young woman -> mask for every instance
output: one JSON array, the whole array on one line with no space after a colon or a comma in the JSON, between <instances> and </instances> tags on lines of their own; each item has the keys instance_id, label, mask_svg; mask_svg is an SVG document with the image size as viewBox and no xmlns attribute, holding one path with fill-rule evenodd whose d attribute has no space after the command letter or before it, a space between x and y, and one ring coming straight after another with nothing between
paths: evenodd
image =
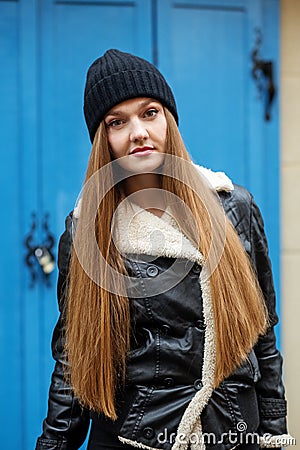
<instances>
[{"instance_id":1,"label":"young woman","mask_svg":"<svg viewBox=\"0 0 300 450\"><path fill-rule=\"evenodd\" d=\"M251 195L243 188L232 184L226 176L192 164L177 127L178 117L173 94L162 74L150 63L138 57L110 49L92 64L87 75L84 102L85 117L93 146L88 165L84 189L76 207L66 220L66 229L59 244L59 262L58 297L61 314L54 332L52 346L56 363L50 388L48 413L43 425L43 433L37 442L36 450L77 450L85 440L91 420L88 449L216 449L278 447L286 443L286 405L281 371L282 359L276 347L274 327L278 320L275 309L275 297L267 245L261 215Z\"/></svg>"}]
</instances>

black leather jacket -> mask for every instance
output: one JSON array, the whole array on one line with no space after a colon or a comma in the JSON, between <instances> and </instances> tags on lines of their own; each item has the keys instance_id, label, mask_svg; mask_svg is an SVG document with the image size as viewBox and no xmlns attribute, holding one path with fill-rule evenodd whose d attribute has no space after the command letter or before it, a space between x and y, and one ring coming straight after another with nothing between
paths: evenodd
<instances>
[{"instance_id":1,"label":"black leather jacket","mask_svg":"<svg viewBox=\"0 0 300 450\"><path fill-rule=\"evenodd\" d=\"M171 450L181 416L194 397L202 388L202 370L206 327L203 319L202 294L199 282L200 266L196 263L180 283L166 292L149 298L142 281L151 277L156 284L156 276L172 266L172 258L161 256L149 262L146 255L131 255L125 260L129 273L138 277L140 281L141 296L132 300L132 317L135 333L132 350L128 358L128 378L126 391L117 398L118 419L114 422L80 407L71 390L64 381L62 366L63 358L62 317L60 317L54 331L52 344L53 356L56 361L50 389L48 414L43 424L43 433L37 442L36 450L77 450L86 438L91 417L94 424L116 433L124 441L143 448ZM261 337L245 363L213 391L201 414L201 428L199 432L208 448L228 450L241 442L241 436L248 432L260 434L262 446L281 447L280 437L274 444L270 436L281 436L286 434L286 405L282 380L282 358L276 347L275 337L273 328L278 320L275 309L275 296L267 244L261 215L251 195L243 188L236 186L232 192L219 192L220 198L226 213L238 232L241 240L255 267L269 312L270 326L266 334ZM59 242L59 261L58 298L61 311L72 242L72 214L66 218L66 229Z\"/></svg>"}]
</instances>

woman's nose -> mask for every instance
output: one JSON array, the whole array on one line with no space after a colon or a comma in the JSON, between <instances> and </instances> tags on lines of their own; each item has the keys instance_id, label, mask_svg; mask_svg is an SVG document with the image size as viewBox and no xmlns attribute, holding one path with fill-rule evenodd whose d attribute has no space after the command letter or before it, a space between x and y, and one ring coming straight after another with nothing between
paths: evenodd
<instances>
[{"instance_id":1,"label":"woman's nose","mask_svg":"<svg viewBox=\"0 0 300 450\"><path fill-rule=\"evenodd\" d=\"M131 126L130 137L131 142L140 141L147 139L149 136L148 132L145 125L141 121L137 120L133 122Z\"/></svg>"}]
</instances>

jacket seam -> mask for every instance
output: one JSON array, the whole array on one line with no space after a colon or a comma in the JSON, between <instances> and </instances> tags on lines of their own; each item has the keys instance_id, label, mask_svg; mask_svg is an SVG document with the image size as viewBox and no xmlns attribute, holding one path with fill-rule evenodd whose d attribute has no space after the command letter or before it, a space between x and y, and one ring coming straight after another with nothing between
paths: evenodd
<instances>
[{"instance_id":1,"label":"jacket seam","mask_svg":"<svg viewBox=\"0 0 300 450\"><path fill-rule=\"evenodd\" d=\"M138 277L140 281L143 290L144 296L143 301L146 307L147 314L148 314L150 319L153 320L154 320L153 314L152 311L147 294L144 282L143 283L143 279L139 266L136 261L132 261L137 271L139 276Z\"/></svg>"},{"instance_id":2,"label":"jacket seam","mask_svg":"<svg viewBox=\"0 0 300 450\"><path fill-rule=\"evenodd\" d=\"M156 379L159 378L160 366L160 335L158 329L156 332L156 359L155 370L155 374L154 378Z\"/></svg>"},{"instance_id":3,"label":"jacket seam","mask_svg":"<svg viewBox=\"0 0 300 450\"><path fill-rule=\"evenodd\" d=\"M145 413L146 407L149 402L150 398L152 395L154 388L155 387L151 387L148 392L145 399L144 403L141 409L141 411L136 421L134 428L132 432L132 436L133 438L136 434L143 418Z\"/></svg>"},{"instance_id":4,"label":"jacket seam","mask_svg":"<svg viewBox=\"0 0 300 450\"><path fill-rule=\"evenodd\" d=\"M221 389L222 390L227 403L228 409L229 407L229 412L231 416L231 419L235 427L236 423L236 419L235 416L230 399L229 398L228 394L224 385L220 385Z\"/></svg>"}]
</instances>

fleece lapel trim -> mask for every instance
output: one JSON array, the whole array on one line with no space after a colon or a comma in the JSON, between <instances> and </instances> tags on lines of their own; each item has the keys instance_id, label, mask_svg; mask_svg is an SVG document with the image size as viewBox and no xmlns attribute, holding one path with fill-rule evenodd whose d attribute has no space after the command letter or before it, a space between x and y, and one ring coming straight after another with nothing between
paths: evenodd
<instances>
[{"instance_id":1,"label":"fleece lapel trim","mask_svg":"<svg viewBox=\"0 0 300 450\"><path fill-rule=\"evenodd\" d=\"M205 450L202 433L201 414L213 392L216 352L213 309L211 295L209 278L206 272L203 255L195 248L179 229L174 219L167 212L160 218L145 210L125 200L118 207L115 215L116 219L113 236L118 250L123 254L145 254L155 256L164 256L174 258L185 258L199 263L202 267L199 280L202 292L204 321L206 325L202 377L203 388L197 392L184 412L177 431L177 436L171 450L186 450L190 444L192 450L198 449ZM133 447L146 449L151 448L138 441L129 441ZM121 441L129 443L124 437L118 436ZM193 443L197 434L197 448Z\"/></svg>"},{"instance_id":2,"label":"fleece lapel trim","mask_svg":"<svg viewBox=\"0 0 300 450\"><path fill-rule=\"evenodd\" d=\"M151 213L125 200L119 206L115 215L115 222L113 225L113 236L115 244L120 253L124 255L129 254L145 254L153 256L163 256L171 258L184 258L203 264L204 259L202 255L190 242L179 229L174 218L169 215L167 210L162 217L158 217Z\"/></svg>"},{"instance_id":3,"label":"fleece lapel trim","mask_svg":"<svg viewBox=\"0 0 300 450\"><path fill-rule=\"evenodd\" d=\"M205 177L210 184L212 188L219 192L221 191L230 192L234 190L234 186L232 182L228 176L223 172L217 171L219 172L215 172L210 169L195 164L195 166L200 173Z\"/></svg>"}]
</instances>

